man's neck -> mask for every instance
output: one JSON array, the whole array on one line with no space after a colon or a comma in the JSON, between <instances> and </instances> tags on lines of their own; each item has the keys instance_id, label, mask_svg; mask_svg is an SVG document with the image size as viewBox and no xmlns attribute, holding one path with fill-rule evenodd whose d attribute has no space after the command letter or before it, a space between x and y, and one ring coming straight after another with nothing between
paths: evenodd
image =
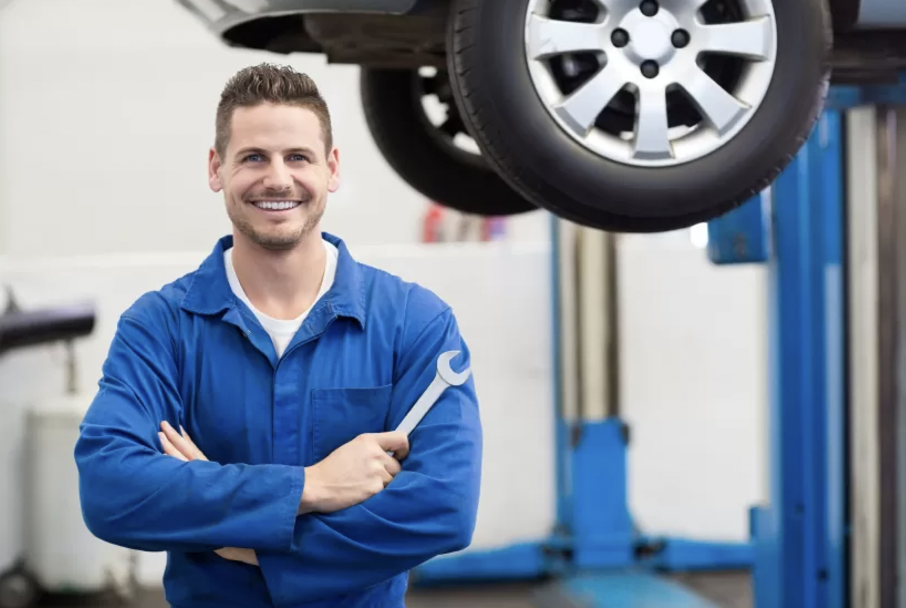
<instances>
[{"instance_id":1,"label":"man's neck","mask_svg":"<svg viewBox=\"0 0 906 608\"><path fill-rule=\"evenodd\" d=\"M277 319L294 319L309 309L317 297L322 283L326 262L326 254L320 231L313 231L298 245L289 251L271 251L260 247L239 234L235 235L232 255L235 272L245 293L253 305L264 314Z\"/></svg>"}]
</instances>

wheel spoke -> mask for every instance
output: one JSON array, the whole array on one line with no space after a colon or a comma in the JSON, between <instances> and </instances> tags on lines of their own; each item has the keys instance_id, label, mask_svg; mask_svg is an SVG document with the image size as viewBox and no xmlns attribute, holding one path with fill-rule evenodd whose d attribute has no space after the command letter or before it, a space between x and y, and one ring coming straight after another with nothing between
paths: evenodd
<instances>
[{"instance_id":1,"label":"wheel spoke","mask_svg":"<svg viewBox=\"0 0 906 608\"><path fill-rule=\"evenodd\" d=\"M601 51L603 47L603 29L600 24L592 23L584 23L555 20L533 14L530 18L528 39L527 43L529 56L533 59L540 59L561 54L588 51Z\"/></svg>"},{"instance_id":2,"label":"wheel spoke","mask_svg":"<svg viewBox=\"0 0 906 608\"><path fill-rule=\"evenodd\" d=\"M605 67L573 93L553 108L559 117L570 125L572 129L582 136L586 135L593 125L597 117L626 83L625 78L621 78L619 69Z\"/></svg>"},{"instance_id":3,"label":"wheel spoke","mask_svg":"<svg viewBox=\"0 0 906 608\"><path fill-rule=\"evenodd\" d=\"M662 86L651 84L647 84L639 88L635 132L635 142L634 157L638 159L659 159L673 157L673 150L668 131L668 123L666 99L666 89Z\"/></svg>"},{"instance_id":4,"label":"wheel spoke","mask_svg":"<svg viewBox=\"0 0 906 608\"><path fill-rule=\"evenodd\" d=\"M721 135L731 128L750 108L718 85L713 79L700 69L695 69L681 84L689 95L702 114L704 119L709 121Z\"/></svg>"},{"instance_id":5,"label":"wheel spoke","mask_svg":"<svg viewBox=\"0 0 906 608\"><path fill-rule=\"evenodd\" d=\"M770 17L762 17L742 22L710 25L701 25L696 28L693 39L701 38L700 47L703 51L708 52L739 56L755 60L768 60L772 32Z\"/></svg>"}]
</instances>

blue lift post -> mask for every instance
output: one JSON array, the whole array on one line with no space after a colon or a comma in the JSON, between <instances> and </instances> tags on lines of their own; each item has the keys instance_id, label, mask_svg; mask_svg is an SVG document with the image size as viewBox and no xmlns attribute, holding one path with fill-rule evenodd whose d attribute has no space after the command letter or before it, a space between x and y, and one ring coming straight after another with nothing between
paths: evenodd
<instances>
[{"instance_id":1,"label":"blue lift post","mask_svg":"<svg viewBox=\"0 0 906 608\"><path fill-rule=\"evenodd\" d=\"M772 394L770 410L770 497L768 504L751 509L752 537L756 552L753 582L756 608L843 608L850 605L851 586L849 557L851 526L848 497L850 452L847 428L849 417L847 346L846 200L843 177L847 170L844 123L847 110L861 105L906 105L906 82L886 86L832 87L825 111L803 150L767 193L709 224L709 256L715 264L766 263L770 274ZM733 243L746 243L752 246L734 249ZM851 204L874 204L870 200Z\"/></svg>"},{"instance_id":2,"label":"blue lift post","mask_svg":"<svg viewBox=\"0 0 906 608\"><path fill-rule=\"evenodd\" d=\"M627 488L628 433L625 423L617 417L596 421L570 421L563 417L558 377L555 383L552 427L555 433L557 482L556 521L547 537L512 546L489 550L468 550L432 560L414 570L410 584L419 587L484 582L548 580L550 584L542 587L537 598L539 607L630 608L653 606L660 608L718 608L713 604L698 597L684 587L658 575L667 572L702 570L738 570L751 568L755 556L750 542L714 542L642 534L636 528L628 505ZM552 284L559 287L559 220L552 218ZM560 369L559 337L560 323L559 299L554 288L553 310L554 324L553 369Z\"/></svg>"},{"instance_id":3,"label":"blue lift post","mask_svg":"<svg viewBox=\"0 0 906 608\"><path fill-rule=\"evenodd\" d=\"M845 213L843 175L845 170L841 108L831 107L825 111L804 148L786 171L758 198L709 224L709 257L716 264L766 263L769 272L771 385L770 418L770 496L768 504L751 509L751 528L756 557L752 583L756 608L843 608L847 603L847 479L845 316ZM746 243L749 247L735 248L735 243Z\"/></svg>"},{"instance_id":4,"label":"blue lift post","mask_svg":"<svg viewBox=\"0 0 906 608\"><path fill-rule=\"evenodd\" d=\"M735 570L751 568L755 562L752 543L720 543L642 534L636 529L628 506L627 491L627 460L628 442L625 423L617 417L596 421L570 421L561 416L560 390L557 386L552 397L555 405L552 428L556 438L557 502L556 521L546 537L512 546L489 550L469 550L435 559L413 570L412 585L417 586L554 579L539 597L539 605L561 608L577 602L589 608L630 608L653 605L663 608L714 608L712 604L693 595L690 591L657 575L666 572L701 570ZM554 344L559 346L560 314L557 293L560 243L557 219L552 218ZM735 251L757 252L757 240L746 246L736 245ZM560 369L560 354L555 347L553 369Z\"/></svg>"}]
</instances>

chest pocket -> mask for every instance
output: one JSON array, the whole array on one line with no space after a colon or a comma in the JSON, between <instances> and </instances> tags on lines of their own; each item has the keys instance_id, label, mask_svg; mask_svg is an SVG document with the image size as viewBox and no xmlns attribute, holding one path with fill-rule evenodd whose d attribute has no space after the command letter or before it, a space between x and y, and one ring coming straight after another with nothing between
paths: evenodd
<instances>
[{"instance_id":1,"label":"chest pocket","mask_svg":"<svg viewBox=\"0 0 906 608\"><path fill-rule=\"evenodd\" d=\"M325 388L313 389L312 394L313 426L313 450L314 462L318 462L342 445L364 433L378 433L390 430L385 428L390 407L393 387L391 383L378 387L356 388Z\"/></svg>"}]
</instances>

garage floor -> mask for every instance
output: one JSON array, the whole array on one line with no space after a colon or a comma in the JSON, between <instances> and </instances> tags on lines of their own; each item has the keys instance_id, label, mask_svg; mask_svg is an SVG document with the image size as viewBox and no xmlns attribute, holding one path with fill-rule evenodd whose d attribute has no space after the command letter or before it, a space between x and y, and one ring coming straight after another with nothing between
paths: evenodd
<instances>
[{"instance_id":1,"label":"garage floor","mask_svg":"<svg viewBox=\"0 0 906 608\"><path fill-rule=\"evenodd\" d=\"M406 608L534 608L532 598L537 588L531 585L508 585L436 590L414 590L410 593ZM750 576L744 572L678 575L671 577L723 608L752 608ZM39 604L43 608L100 608L97 600L81 600L70 598L47 598ZM161 591L150 591L142 593L132 608L167 608Z\"/></svg>"},{"instance_id":2,"label":"garage floor","mask_svg":"<svg viewBox=\"0 0 906 608\"><path fill-rule=\"evenodd\" d=\"M718 573L690 574L674 575L672 579L681 583L698 593L702 597L710 600L722 608L754 608L751 584L751 578L749 572L722 572Z\"/></svg>"}]
</instances>

